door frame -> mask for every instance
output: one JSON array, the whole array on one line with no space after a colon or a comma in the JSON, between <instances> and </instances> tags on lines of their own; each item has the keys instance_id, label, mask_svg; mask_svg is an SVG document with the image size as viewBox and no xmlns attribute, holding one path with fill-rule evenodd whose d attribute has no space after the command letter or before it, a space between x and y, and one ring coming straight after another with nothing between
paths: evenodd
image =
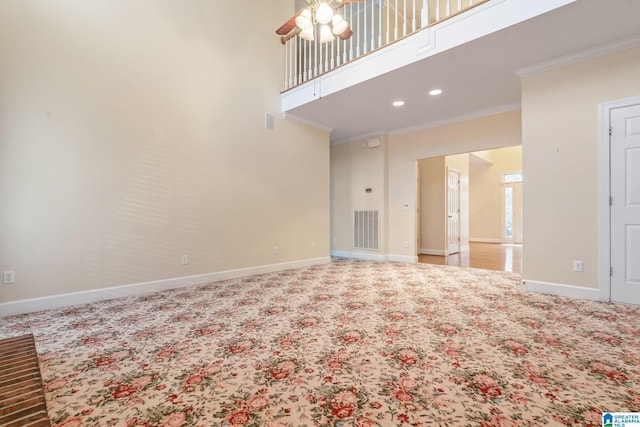
<instances>
[{"instance_id":1,"label":"door frame","mask_svg":"<svg viewBox=\"0 0 640 427\"><path fill-rule=\"evenodd\" d=\"M610 188L611 184L610 175L611 171L610 156L610 137L609 133L610 125L610 116L611 110L625 107L633 105L640 104L640 96L636 96L617 100L603 102L599 104L599 206L599 277L600 301L611 302L611 278L610 274L611 262L611 247Z\"/></svg>"},{"instance_id":2,"label":"door frame","mask_svg":"<svg viewBox=\"0 0 640 427\"><path fill-rule=\"evenodd\" d=\"M460 180L461 174L460 170L446 166L445 169L445 246L444 251L447 256L461 252L461 233L460 210L461 201L460 192ZM456 224L458 240L457 244L458 250L455 252L450 252L450 245L449 241L450 233L449 208L450 193L449 192L449 177L450 171L458 175L458 179L457 202L458 210Z\"/></svg>"}]
</instances>

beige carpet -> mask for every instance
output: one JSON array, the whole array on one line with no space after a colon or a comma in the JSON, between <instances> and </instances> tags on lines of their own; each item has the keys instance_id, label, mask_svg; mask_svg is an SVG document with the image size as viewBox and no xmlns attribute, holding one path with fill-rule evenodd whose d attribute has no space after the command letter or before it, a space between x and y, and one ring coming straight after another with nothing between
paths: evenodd
<instances>
[{"instance_id":1,"label":"beige carpet","mask_svg":"<svg viewBox=\"0 0 640 427\"><path fill-rule=\"evenodd\" d=\"M600 426L602 411L640 411L640 308L522 292L518 275L493 271L437 266L339 260L331 264L9 318L0 319L0 337L32 331L36 336L50 417L58 426L429 426Z\"/></svg>"}]
</instances>

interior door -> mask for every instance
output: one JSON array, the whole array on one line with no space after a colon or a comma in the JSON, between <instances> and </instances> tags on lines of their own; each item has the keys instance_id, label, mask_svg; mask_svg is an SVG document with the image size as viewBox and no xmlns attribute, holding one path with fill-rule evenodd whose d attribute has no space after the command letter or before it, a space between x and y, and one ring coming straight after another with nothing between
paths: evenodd
<instances>
[{"instance_id":1,"label":"interior door","mask_svg":"<svg viewBox=\"0 0 640 427\"><path fill-rule=\"evenodd\" d=\"M460 223L459 219L460 211L460 195L459 191L460 177L460 172L451 169L447 169L447 250L447 254L451 254L458 253L460 249Z\"/></svg>"},{"instance_id":2,"label":"interior door","mask_svg":"<svg viewBox=\"0 0 640 427\"><path fill-rule=\"evenodd\" d=\"M611 220L611 265L612 269L611 284L611 301L636 304L640 304L640 104L612 109L610 115L611 134L610 141L610 157L611 161L610 176L611 187L610 192L612 199L610 216Z\"/></svg>"}]
</instances>

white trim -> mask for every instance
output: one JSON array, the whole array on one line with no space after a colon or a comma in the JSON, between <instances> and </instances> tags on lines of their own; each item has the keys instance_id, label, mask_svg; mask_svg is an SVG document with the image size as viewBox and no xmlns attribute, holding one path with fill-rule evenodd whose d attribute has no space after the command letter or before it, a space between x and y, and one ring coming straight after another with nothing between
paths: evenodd
<instances>
[{"instance_id":1,"label":"white trim","mask_svg":"<svg viewBox=\"0 0 640 427\"><path fill-rule=\"evenodd\" d=\"M465 245L460 247L460 252L465 252L470 251L470 245Z\"/></svg>"},{"instance_id":2,"label":"white trim","mask_svg":"<svg viewBox=\"0 0 640 427\"><path fill-rule=\"evenodd\" d=\"M91 290L16 301L0 304L0 317L8 316L64 307L80 304L86 304L104 300L133 296L147 293L191 286L267 273L330 263L331 257L320 257L296 261L274 264L188 276L148 282Z\"/></svg>"},{"instance_id":3,"label":"white trim","mask_svg":"<svg viewBox=\"0 0 640 427\"><path fill-rule=\"evenodd\" d=\"M388 260L388 257L385 255L366 253L354 252L333 250L330 252L331 256L337 257L357 259L372 261L383 262Z\"/></svg>"},{"instance_id":4,"label":"white trim","mask_svg":"<svg viewBox=\"0 0 640 427\"><path fill-rule=\"evenodd\" d=\"M530 66L515 70L515 74L520 78L526 77L564 67L581 62L617 52L623 50L640 46L640 36L636 35L631 37L619 40L567 55L559 57Z\"/></svg>"},{"instance_id":5,"label":"white trim","mask_svg":"<svg viewBox=\"0 0 640 427\"><path fill-rule=\"evenodd\" d=\"M445 250L429 249L421 248L420 250L420 254L426 255L445 256L447 255L447 252Z\"/></svg>"},{"instance_id":6,"label":"white trim","mask_svg":"<svg viewBox=\"0 0 640 427\"><path fill-rule=\"evenodd\" d=\"M416 256L396 255L392 254L384 255L355 252L332 250L330 254L335 257L339 257L357 259L372 261L383 262L387 262L418 263L418 257Z\"/></svg>"},{"instance_id":7,"label":"white trim","mask_svg":"<svg viewBox=\"0 0 640 427\"><path fill-rule=\"evenodd\" d=\"M409 263L418 263L418 258L417 256L413 256L399 255L389 254L388 257L388 261L392 262Z\"/></svg>"},{"instance_id":8,"label":"white trim","mask_svg":"<svg viewBox=\"0 0 640 427\"><path fill-rule=\"evenodd\" d=\"M385 130L378 130L376 131L370 132L353 137L350 137L346 139L334 141L330 142L332 146L337 145L358 141L366 140L370 138L377 137L381 137L385 135Z\"/></svg>"},{"instance_id":9,"label":"white trim","mask_svg":"<svg viewBox=\"0 0 640 427\"><path fill-rule=\"evenodd\" d=\"M471 242L478 243L491 243L502 244L502 243L501 239L487 238L477 238L473 237L475 238L469 238L470 243Z\"/></svg>"},{"instance_id":10,"label":"white trim","mask_svg":"<svg viewBox=\"0 0 640 427\"><path fill-rule=\"evenodd\" d=\"M415 126L393 130L388 132L389 136L399 135L409 133L417 132L432 128L453 124L466 121L503 113L520 109L522 104L518 102L516 103L506 104L466 114L426 123Z\"/></svg>"},{"instance_id":11,"label":"white trim","mask_svg":"<svg viewBox=\"0 0 640 427\"><path fill-rule=\"evenodd\" d=\"M287 112L283 113L283 117L288 120L294 121L306 125L324 132L331 133L333 130L333 128L323 124L301 117Z\"/></svg>"},{"instance_id":12,"label":"white trim","mask_svg":"<svg viewBox=\"0 0 640 427\"><path fill-rule=\"evenodd\" d=\"M610 240L610 208L609 204L610 190L610 139L609 135L610 117L611 110L617 108L640 104L640 96L636 96L617 100L599 103L599 174L598 181L599 185L598 192L599 216L599 222L598 226L599 230L599 285L602 301L611 301L611 279L609 271L611 267Z\"/></svg>"},{"instance_id":13,"label":"white trim","mask_svg":"<svg viewBox=\"0 0 640 427\"><path fill-rule=\"evenodd\" d=\"M601 301L601 293L599 289L581 287L577 286L553 283L527 280L522 280L522 286L524 290L531 292L541 293L567 297L597 301Z\"/></svg>"}]
</instances>

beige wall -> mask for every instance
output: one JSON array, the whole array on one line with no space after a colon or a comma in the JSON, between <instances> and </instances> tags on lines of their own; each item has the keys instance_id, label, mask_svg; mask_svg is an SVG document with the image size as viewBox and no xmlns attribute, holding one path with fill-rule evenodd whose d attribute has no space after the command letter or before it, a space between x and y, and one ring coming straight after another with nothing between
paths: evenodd
<instances>
[{"instance_id":1,"label":"beige wall","mask_svg":"<svg viewBox=\"0 0 640 427\"><path fill-rule=\"evenodd\" d=\"M385 225L384 214L386 199L386 190L385 186L386 174L386 139L381 137L381 146L374 148L369 148L366 141L358 141L332 146L330 158L331 175L331 234L332 238L331 249L335 251L341 251L357 253L365 253L384 254L384 238L379 251L373 251L357 250L353 248L353 220L354 210L365 209L378 209L383 217L379 218L381 223L380 232L384 236ZM371 189L370 193L365 192L367 188Z\"/></svg>"},{"instance_id":2,"label":"beige wall","mask_svg":"<svg viewBox=\"0 0 640 427\"><path fill-rule=\"evenodd\" d=\"M434 157L436 158L423 159L418 162L418 166L420 175L420 219L419 223L420 237L420 252L436 255L444 255L446 250L446 226L445 217L446 195L446 170L444 157Z\"/></svg>"},{"instance_id":3,"label":"beige wall","mask_svg":"<svg viewBox=\"0 0 640 427\"><path fill-rule=\"evenodd\" d=\"M327 256L329 252L329 135L280 118L282 51L276 36L268 37L275 24L291 16L292 1L253 2L250 14L243 2L140 0L77 0L37 1L3 0L0 7L0 270L16 270L16 285L0 287L0 302ZM275 130L264 130L264 112L275 113ZM189 254L189 265L180 265L180 255ZM273 255L273 246L279 246L280 254Z\"/></svg>"},{"instance_id":4,"label":"beige wall","mask_svg":"<svg viewBox=\"0 0 640 427\"><path fill-rule=\"evenodd\" d=\"M417 255L416 240L416 204L417 182L414 164L418 159L477 151L492 148L519 145L521 141L521 122L520 109L453 124L400 135L389 136L388 185L388 252L400 259L409 260ZM410 244L405 248L405 241Z\"/></svg>"},{"instance_id":5,"label":"beige wall","mask_svg":"<svg viewBox=\"0 0 640 427\"><path fill-rule=\"evenodd\" d=\"M522 82L523 142L523 165L525 180L523 187L525 248L523 262L523 276L527 280L575 285L590 288L598 288L598 255L599 251L598 228L598 148L599 144L598 103L640 95L640 48L634 48L526 78ZM575 274L572 270L572 260L584 260L584 272Z\"/></svg>"},{"instance_id":6,"label":"beige wall","mask_svg":"<svg viewBox=\"0 0 640 427\"><path fill-rule=\"evenodd\" d=\"M500 242L502 238L502 217L503 213L502 206L502 180L505 173L522 172L522 146L516 146L478 152L474 152L473 155L480 157L487 162L470 168L470 195L469 199L470 209L470 237L472 241Z\"/></svg>"}]
</instances>

